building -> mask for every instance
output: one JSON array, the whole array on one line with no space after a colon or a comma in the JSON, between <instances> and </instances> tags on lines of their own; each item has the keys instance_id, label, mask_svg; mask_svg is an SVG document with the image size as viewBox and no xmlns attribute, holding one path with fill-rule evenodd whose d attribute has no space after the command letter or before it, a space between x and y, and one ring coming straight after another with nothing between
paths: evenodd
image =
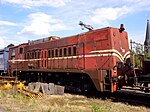
<instances>
[{"instance_id":1,"label":"building","mask_svg":"<svg viewBox=\"0 0 150 112\"><path fill-rule=\"evenodd\" d=\"M143 68L143 73L146 74L150 74L150 68L149 70L150 64L150 25L149 20L147 20L147 24L146 33L144 45L144 55Z\"/></svg>"},{"instance_id":2,"label":"building","mask_svg":"<svg viewBox=\"0 0 150 112\"><path fill-rule=\"evenodd\" d=\"M145 59L146 58L150 59L150 27L149 20L147 20L147 26L146 31L146 35L144 43L145 48L144 46L145 55Z\"/></svg>"}]
</instances>

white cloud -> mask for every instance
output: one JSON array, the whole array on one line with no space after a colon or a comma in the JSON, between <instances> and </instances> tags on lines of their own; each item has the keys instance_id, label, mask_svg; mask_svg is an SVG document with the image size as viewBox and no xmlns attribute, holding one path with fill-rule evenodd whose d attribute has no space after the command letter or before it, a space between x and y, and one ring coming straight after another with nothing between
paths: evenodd
<instances>
[{"instance_id":1,"label":"white cloud","mask_svg":"<svg viewBox=\"0 0 150 112\"><path fill-rule=\"evenodd\" d=\"M7 46L11 43L13 42L13 38L12 40L8 37L4 36L0 36L0 49L2 49Z\"/></svg>"},{"instance_id":2,"label":"white cloud","mask_svg":"<svg viewBox=\"0 0 150 112\"><path fill-rule=\"evenodd\" d=\"M84 21L88 23L97 25L98 24L102 26L103 27L109 26L110 22L115 21L121 19L119 20L125 19L123 20L127 19L128 15L138 13L141 11L149 10L150 8L150 0L104 0L106 1L98 0L93 0L95 1L89 0L87 3L86 0L82 0L82 2L79 2L75 3L77 8L83 12L79 12L78 10L78 16L79 14L81 15L77 17L79 17ZM93 5L92 3L93 1ZM79 6L81 7L78 7Z\"/></svg>"},{"instance_id":3,"label":"white cloud","mask_svg":"<svg viewBox=\"0 0 150 112\"><path fill-rule=\"evenodd\" d=\"M1 36L0 39L0 44L1 42L0 46L0 50L1 49L5 47L4 40Z\"/></svg>"},{"instance_id":4,"label":"white cloud","mask_svg":"<svg viewBox=\"0 0 150 112\"><path fill-rule=\"evenodd\" d=\"M46 13L37 12L37 13L30 14L28 17L29 19L28 21L30 22L26 23L26 24L22 31L17 34L29 34L44 35L49 35L51 31L57 31L66 29L66 28L63 24L61 20L53 18L51 15L44 14Z\"/></svg>"},{"instance_id":5,"label":"white cloud","mask_svg":"<svg viewBox=\"0 0 150 112\"><path fill-rule=\"evenodd\" d=\"M124 4L129 5L127 6L132 7L133 10L134 8L134 12L141 11L149 9L150 5L150 0L123 0Z\"/></svg>"},{"instance_id":6,"label":"white cloud","mask_svg":"<svg viewBox=\"0 0 150 112\"><path fill-rule=\"evenodd\" d=\"M35 35L23 35L24 36L21 38L30 38L34 36L37 38L39 35L39 37L43 37L48 35L52 32L53 34L57 33L52 31L61 31L57 34L67 35L71 35L68 33L72 32L75 33L78 31L80 32L77 24L80 20L86 23L91 25L95 28L98 26L109 26L110 22L114 21L115 24L118 24L118 21L128 20L128 14L137 13L144 10L148 9L150 5L150 0L104 0L106 1L98 0L47 0L1 0L1 3L8 4L9 7L13 7L14 4L16 6L14 11L13 12L17 15L17 19L13 18L11 19L14 20L20 20L19 24L18 23L15 32L14 30L11 26L11 30L8 26L7 30L9 29L8 33L5 35L10 35L10 32L13 32L13 37L18 39L13 39L18 41L18 43L22 41L20 37L20 41L17 36L19 36L23 36L21 35L14 36L16 35L14 35L17 31L18 33L19 34L37 34ZM45 11L48 12L54 16L48 15L48 14L39 12L28 15L28 17L26 21L23 17L25 17L27 13L35 11L39 11L41 8L43 12ZM14 22L14 24L10 22L3 21L0 25L8 25L12 26L16 24ZM22 9L16 11L16 7L20 9L20 7L29 8L33 8L36 10L26 10ZM63 32L60 30L73 30L69 32ZM0 34L4 34L5 32L4 33L0 28ZM20 30L21 26L20 25L24 25L21 31ZM21 24L22 20L27 22L26 23L22 23ZM10 19L9 15L8 15L3 17L7 17L8 16ZM122 17L127 17L127 18L122 19ZM65 6L66 4L66 7L62 7L60 6ZM51 8L51 7L55 7L56 8ZM3 31L6 31L5 28ZM72 29L69 27L73 27ZM42 6L42 8L39 7ZM11 17L13 17L12 14ZM23 12L26 11L25 13Z\"/></svg>"},{"instance_id":7,"label":"white cloud","mask_svg":"<svg viewBox=\"0 0 150 112\"><path fill-rule=\"evenodd\" d=\"M150 0L122 0L127 3L133 3L131 4L135 3L139 3L148 1Z\"/></svg>"},{"instance_id":8,"label":"white cloud","mask_svg":"<svg viewBox=\"0 0 150 112\"><path fill-rule=\"evenodd\" d=\"M27 8L35 6L45 6L58 7L66 5L66 3L70 2L72 0L6 0L2 2L5 3L9 3L22 5L24 8Z\"/></svg>"},{"instance_id":9,"label":"white cloud","mask_svg":"<svg viewBox=\"0 0 150 112\"><path fill-rule=\"evenodd\" d=\"M17 26L17 24L12 22L6 21L0 21L0 26Z\"/></svg>"},{"instance_id":10,"label":"white cloud","mask_svg":"<svg viewBox=\"0 0 150 112\"><path fill-rule=\"evenodd\" d=\"M7 33L9 32L5 29L0 29L0 35L2 35Z\"/></svg>"},{"instance_id":11,"label":"white cloud","mask_svg":"<svg viewBox=\"0 0 150 112\"><path fill-rule=\"evenodd\" d=\"M29 42L27 41L29 40L23 37L21 37L17 35L13 36L1 36L0 34L0 49L2 49L10 44L11 44L17 45L25 42Z\"/></svg>"},{"instance_id":12,"label":"white cloud","mask_svg":"<svg viewBox=\"0 0 150 112\"><path fill-rule=\"evenodd\" d=\"M109 24L108 21L112 21L118 19L118 18L131 12L132 12L132 9L128 7L124 6L123 7L119 7L111 8L113 7L105 8L97 8L93 13L93 17L92 15L91 20L95 23L99 23L104 26L105 26Z\"/></svg>"}]
</instances>

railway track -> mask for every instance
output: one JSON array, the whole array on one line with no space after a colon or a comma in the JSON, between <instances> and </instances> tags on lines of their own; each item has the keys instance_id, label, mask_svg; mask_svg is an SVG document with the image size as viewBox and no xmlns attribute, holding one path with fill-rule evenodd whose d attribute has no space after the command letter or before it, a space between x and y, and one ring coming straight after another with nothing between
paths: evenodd
<instances>
[{"instance_id":1,"label":"railway track","mask_svg":"<svg viewBox=\"0 0 150 112\"><path fill-rule=\"evenodd\" d=\"M111 94L113 95L109 98L114 102L120 102L125 103L130 105L139 106L144 106L150 108L150 95L148 94L143 93L139 94L139 93L127 91L121 90L119 91L115 92L117 93Z\"/></svg>"},{"instance_id":2,"label":"railway track","mask_svg":"<svg viewBox=\"0 0 150 112\"><path fill-rule=\"evenodd\" d=\"M87 95L87 97L92 98L97 98L102 100L106 100L107 99L111 100L111 101L116 103L117 102L125 103L126 104L136 106L143 106L149 108L150 108L150 94L146 93L138 93L134 91L120 90L116 91L118 92L113 93L105 92L103 93L99 92L93 95Z\"/></svg>"}]
</instances>

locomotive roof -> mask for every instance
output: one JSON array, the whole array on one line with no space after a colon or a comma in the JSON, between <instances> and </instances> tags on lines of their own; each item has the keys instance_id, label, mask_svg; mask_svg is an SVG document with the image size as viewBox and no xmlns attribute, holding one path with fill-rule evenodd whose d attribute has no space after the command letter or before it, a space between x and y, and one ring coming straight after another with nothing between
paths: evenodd
<instances>
[{"instance_id":1,"label":"locomotive roof","mask_svg":"<svg viewBox=\"0 0 150 112\"><path fill-rule=\"evenodd\" d=\"M69 36L63 37L64 38L72 37L75 36L79 35L83 35L87 33L94 32L99 30L110 29L113 27L106 27L104 28L91 30L90 31L84 32L77 34Z\"/></svg>"},{"instance_id":2,"label":"locomotive roof","mask_svg":"<svg viewBox=\"0 0 150 112\"><path fill-rule=\"evenodd\" d=\"M56 36L52 36L40 39L34 40L29 40L28 43L29 45L38 44L39 43L51 41L56 40L67 38L74 37L79 35L83 35L88 33L93 32L100 30L110 29L113 27L106 27L104 28L92 30L85 32L73 35L64 37L61 38ZM55 37L57 39L53 39L51 40L51 37Z\"/></svg>"},{"instance_id":3,"label":"locomotive roof","mask_svg":"<svg viewBox=\"0 0 150 112\"><path fill-rule=\"evenodd\" d=\"M10 49L13 48L25 45L28 45L28 43L24 43L14 46L10 47Z\"/></svg>"}]
</instances>

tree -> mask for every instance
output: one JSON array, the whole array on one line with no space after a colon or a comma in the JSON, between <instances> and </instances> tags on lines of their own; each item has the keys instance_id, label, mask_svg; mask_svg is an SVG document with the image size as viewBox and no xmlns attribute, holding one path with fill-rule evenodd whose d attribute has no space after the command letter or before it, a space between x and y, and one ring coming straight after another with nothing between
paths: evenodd
<instances>
[{"instance_id":1,"label":"tree","mask_svg":"<svg viewBox=\"0 0 150 112\"><path fill-rule=\"evenodd\" d=\"M132 60L134 62L132 62L134 66L136 65L138 67L142 67L142 63L144 54L144 45L143 45L139 43L133 42L131 40L131 48L130 52L131 50Z\"/></svg>"},{"instance_id":2,"label":"tree","mask_svg":"<svg viewBox=\"0 0 150 112\"><path fill-rule=\"evenodd\" d=\"M14 45L15 44L10 44L6 47L13 47Z\"/></svg>"}]
</instances>

